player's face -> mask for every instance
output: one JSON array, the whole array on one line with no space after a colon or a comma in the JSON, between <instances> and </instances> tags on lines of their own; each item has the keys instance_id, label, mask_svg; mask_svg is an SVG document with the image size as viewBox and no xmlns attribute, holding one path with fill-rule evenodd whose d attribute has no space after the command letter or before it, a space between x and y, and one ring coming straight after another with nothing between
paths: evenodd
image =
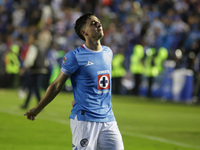
<instances>
[{"instance_id":1,"label":"player's face","mask_svg":"<svg viewBox=\"0 0 200 150\"><path fill-rule=\"evenodd\" d=\"M91 16L87 21L87 22L83 30L84 32L85 38L91 38L97 40L101 39L104 35L102 25L99 19L95 16Z\"/></svg>"}]
</instances>

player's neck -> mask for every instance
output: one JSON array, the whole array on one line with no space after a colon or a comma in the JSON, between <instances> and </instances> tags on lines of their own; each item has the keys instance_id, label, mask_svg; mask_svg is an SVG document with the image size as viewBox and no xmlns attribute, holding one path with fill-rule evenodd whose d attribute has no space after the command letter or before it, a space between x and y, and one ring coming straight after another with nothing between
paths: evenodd
<instances>
[{"instance_id":1,"label":"player's neck","mask_svg":"<svg viewBox=\"0 0 200 150\"><path fill-rule=\"evenodd\" d=\"M92 50L97 51L101 50L101 45L100 40L96 41L86 41L85 43L86 47Z\"/></svg>"}]
</instances>

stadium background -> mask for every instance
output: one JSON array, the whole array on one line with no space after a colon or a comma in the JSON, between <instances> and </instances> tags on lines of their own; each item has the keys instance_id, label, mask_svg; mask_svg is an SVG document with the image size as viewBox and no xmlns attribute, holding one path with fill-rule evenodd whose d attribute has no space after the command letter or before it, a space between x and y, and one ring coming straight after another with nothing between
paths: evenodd
<instances>
[{"instance_id":1,"label":"stadium background","mask_svg":"<svg viewBox=\"0 0 200 150\"><path fill-rule=\"evenodd\" d=\"M116 56L116 54L122 54L122 58L118 57L117 61L121 63L115 64L115 70L120 70L120 64L122 69L113 75L114 80L113 84L118 86L121 91L114 89L113 93L120 94L133 94L138 95L138 92L131 91L135 84L139 84L139 95L155 97L160 97L163 99L172 99L175 101L198 102L199 96L199 74L200 28L200 2L197 0L165 0L161 1L155 0L148 1L134 0L136 1L127 0L123 1L119 0L104 0L100 1L84 0L67 1L57 0L30 0L28 1L12 0L1 1L0 10L1 17L0 32L0 51L1 55L0 62L1 69L0 74L0 87L7 88L19 86L23 86L22 80L23 76L19 69L23 67L23 63L28 47L28 38L30 34L36 32L40 33L38 41L41 41L41 45L45 48L46 54L49 61L49 73L48 78L52 72L62 59L63 54L81 45L84 42L78 38L74 31L74 24L76 19L83 13L89 11L94 11L103 23L105 36L101 43L110 46ZM134 54L134 48L138 45L142 45L141 50L143 54ZM143 70L139 72L129 68L136 66L140 63ZM166 51L163 59L159 52L160 48L164 48ZM141 56L140 60L132 60L131 55L137 57ZM14 56L10 54L12 52L16 54L20 62L18 62ZM122 84L118 82L118 78L122 79ZM150 52L151 57L148 57L148 49ZM140 84L135 82L141 80ZM157 70L161 67L160 71Z\"/></svg>"},{"instance_id":2,"label":"stadium background","mask_svg":"<svg viewBox=\"0 0 200 150\"><path fill-rule=\"evenodd\" d=\"M28 38L31 33L39 32L40 36L39 40L46 49L47 58L49 62L48 68L50 72L45 77L49 80L42 84L43 91L55 77L64 53L65 53L84 43L77 36L74 31L74 22L82 13L90 11L95 12L102 22L105 35L101 43L110 46L113 52L116 57L115 70L121 70L113 73L113 87L117 87L113 92L113 103L117 118L121 127L127 149L132 149L133 145L138 149L164 149L168 150L175 149L200 149L198 142L200 138L199 123L199 110L198 106L167 103L158 103L165 101L182 102L192 104L198 104L199 100L200 66L200 1L196 0L122 0L32 0L0 0L0 59L0 108L1 126L0 145L1 149L21 149L30 148L31 143L34 150L40 146L46 146L50 149L55 149L59 145L59 141L56 142L57 145L51 145L51 140L46 143L41 144L39 140L37 142L38 130L44 133L43 138L49 133L44 132L45 128L40 128L38 125L31 125L24 122L21 115L24 111L19 109L22 102L18 99L24 99L24 81L24 75L21 70L28 46ZM70 110L70 104L62 101L53 103L42 115L40 125L43 127L48 126L51 122L63 123L62 119L59 120L59 115L66 119L66 114L60 111L60 107L66 104ZM157 66L157 58L160 48L164 48L166 58L160 61L161 66ZM63 93L58 99L72 99L71 92ZM133 88L136 84L137 79L141 79L138 93ZM132 64L137 63L141 67L136 71L131 69ZM62 148L66 147L62 143L70 143L71 138L67 141L60 141ZM70 83L66 83L66 87L65 91L71 91ZM141 55L141 60L135 60L133 56ZM134 54L135 48L140 46L139 53ZM28 133L36 135L32 139ZM148 95L149 86L150 82L151 91ZM50 113L52 109L59 113ZM61 125L55 124L55 130ZM32 144L26 137L34 141ZM65 128L67 123L65 122L62 128ZM66 135L61 134L64 140ZM33 100L31 105L35 105ZM29 127L33 130L29 132ZM52 122L51 117L55 119Z\"/></svg>"}]
</instances>

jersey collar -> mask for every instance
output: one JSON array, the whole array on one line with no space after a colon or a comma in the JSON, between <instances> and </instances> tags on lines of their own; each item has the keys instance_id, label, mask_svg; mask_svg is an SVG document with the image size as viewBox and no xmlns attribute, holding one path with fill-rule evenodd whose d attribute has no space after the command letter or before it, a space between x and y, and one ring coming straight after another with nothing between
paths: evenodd
<instances>
[{"instance_id":1,"label":"jersey collar","mask_svg":"<svg viewBox=\"0 0 200 150\"><path fill-rule=\"evenodd\" d=\"M101 46L101 50L97 51L92 50L88 48L84 43L83 45L81 45L82 48L88 51L97 53L102 51L102 47Z\"/></svg>"}]
</instances>

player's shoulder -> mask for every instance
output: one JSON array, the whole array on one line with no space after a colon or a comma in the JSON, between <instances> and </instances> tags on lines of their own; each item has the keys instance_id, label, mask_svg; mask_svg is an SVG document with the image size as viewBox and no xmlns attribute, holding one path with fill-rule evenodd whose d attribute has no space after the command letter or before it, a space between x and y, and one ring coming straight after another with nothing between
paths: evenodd
<instances>
[{"instance_id":1,"label":"player's shoulder","mask_svg":"<svg viewBox=\"0 0 200 150\"><path fill-rule=\"evenodd\" d=\"M102 46L102 51L105 53L109 54L111 57L113 54L113 52L110 47L103 45Z\"/></svg>"},{"instance_id":2,"label":"player's shoulder","mask_svg":"<svg viewBox=\"0 0 200 150\"><path fill-rule=\"evenodd\" d=\"M109 50L111 50L111 48L105 45L102 45L102 49Z\"/></svg>"},{"instance_id":3,"label":"player's shoulder","mask_svg":"<svg viewBox=\"0 0 200 150\"><path fill-rule=\"evenodd\" d=\"M103 45L102 46L102 50L105 51L112 53L112 51L110 47Z\"/></svg>"},{"instance_id":4,"label":"player's shoulder","mask_svg":"<svg viewBox=\"0 0 200 150\"><path fill-rule=\"evenodd\" d=\"M78 47L72 51L75 55L78 54L85 52L84 51L84 47L82 45Z\"/></svg>"},{"instance_id":5,"label":"player's shoulder","mask_svg":"<svg viewBox=\"0 0 200 150\"><path fill-rule=\"evenodd\" d=\"M66 56L77 56L75 55L79 54L83 52L81 45L80 47L77 47L77 48L66 53Z\"/></svg>"}]
</instances>

